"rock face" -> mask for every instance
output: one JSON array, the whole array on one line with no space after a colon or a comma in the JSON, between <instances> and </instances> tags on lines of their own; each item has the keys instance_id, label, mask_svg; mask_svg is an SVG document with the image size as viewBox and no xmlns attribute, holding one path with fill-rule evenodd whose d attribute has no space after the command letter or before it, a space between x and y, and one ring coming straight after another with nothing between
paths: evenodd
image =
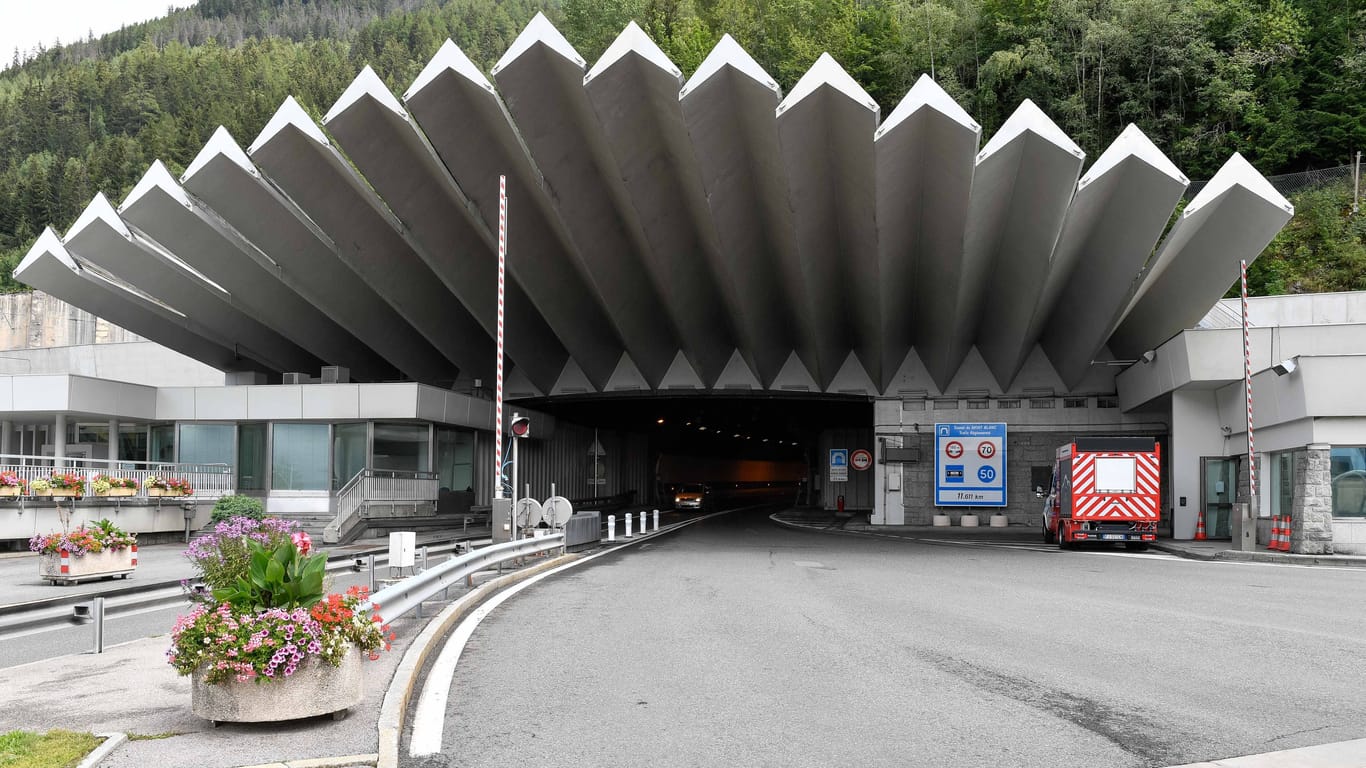
<instances>
[{"instance_id":1,"label":"rock face","mask_svg":"<svg viewBox=\"0 0 1366 768\"><path fill-rule=\"evenodd\" d=\"M1330 477L1330 446L1315 444L1296 454L1294 469L1294 497L1291 527L1291 552L1299 554L1333 554L1332 491Z\"/></svg>"},{"instance_id":2,"label":"rock face","mask_svg":"<svg viewBox=\"0 0 1366 768\"><path fill-rule=\"evenodd\" d=\"M202 670L196 670L191 679L192 712L199 717L216 722L269 722L293 720L327 714L338 714L360 703L363 694L361 660L361 653L352 646L337 668L316 656L311 656L287 679L273 682L239 681L210 684L204 682Z\"/></svg>"}]
</instances>

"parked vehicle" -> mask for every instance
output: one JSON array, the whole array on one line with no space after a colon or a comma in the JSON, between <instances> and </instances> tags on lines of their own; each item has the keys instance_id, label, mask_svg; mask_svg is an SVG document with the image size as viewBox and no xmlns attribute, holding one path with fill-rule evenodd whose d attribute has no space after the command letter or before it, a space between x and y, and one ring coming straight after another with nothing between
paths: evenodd
<instances>
[{"instance_id":1,"label":"parked vehicle","mask_svg":"<svg viewBox=\"0 0 1366 768\"><path fill-rule=\"evenodd\" d=\"M1145 549L1155 539L1160 515L1160 447L1153 437L1080 437L1057 449L1051 486L1042 511L1042 531L1045 542L1056 543L1063 548L1077 547L1084 542L1123 542L1130 549Z\"/></svg>"}]
</instances>

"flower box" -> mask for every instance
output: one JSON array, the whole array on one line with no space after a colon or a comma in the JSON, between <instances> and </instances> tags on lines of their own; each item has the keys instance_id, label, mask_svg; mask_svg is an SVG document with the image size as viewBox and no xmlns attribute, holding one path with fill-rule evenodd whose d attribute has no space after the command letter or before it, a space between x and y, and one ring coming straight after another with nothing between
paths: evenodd
<instances>
[{"instance_id":1,"label":"flower box","mask_svg":"<svg viewBox=\"0 0 1366 768\"><path fill-rule=\"evenodd\" d=\"M20 495L22 489L18 486L0 486L0 497L16 497Z\"/></svg>"},{"instance_id":2,"label":"flower box","mask_svg":"<svg viewBox=\"0 0 1366 768\"><path fill-rule=\"evenodd\" d=\"M331 714L334 719L342 719L348 709L360 703L363 693L361 661L362 653L352 645L336 667L317 656L308 656L291 676L278 680L233 680L210 684L204 681L204 667L198 668L192 673L191 684L192 711L195 715L213 722L276 722Z\"/></svg>"},{"instance_id":3,"label":"flower box","mask_svg":"<svg viewBox=\"0 0 1366 768\"><path fill-rule=\"evenodd\" d=\"M178 489L159 488L153 487L146 488L148 497L178 497L188 495L183 493Z\"/></svg>"},{"instance_id":4,"label":"flower box","mask_svg":"<svg viewBox=\"0 0 1366 768\"><path fill-rule=\"evenodd\" d=\"M40 578L51 581L54 585L59 583L70 584L83 580L120 576L124 578L136 569L137 559L136 546L112 549L96 553L90 553L77 557L65 553L39 555Z\"/></svg>"},{"instance_id":5,"label":"flower box","mask_svg":"<svg viewBox=\"0 0 1366 768\"><path fill-rule=\"evenodd\" d=\"M83 497L83 489L79 488L51 488L51 489L31 491L29 495L35 497L77 498Z\"/></svg>"},{"instance_id":6,"label":"flower box","mask_svg":"<svg viewBox=\"0 0 1366 768\"><path fill-rule=\"evenodd\" d=\"M130 497L136 495L137 490L134 488L116 487L102 493L98 492L95 495L103 497Z\"/></svg>"}]
</instances>

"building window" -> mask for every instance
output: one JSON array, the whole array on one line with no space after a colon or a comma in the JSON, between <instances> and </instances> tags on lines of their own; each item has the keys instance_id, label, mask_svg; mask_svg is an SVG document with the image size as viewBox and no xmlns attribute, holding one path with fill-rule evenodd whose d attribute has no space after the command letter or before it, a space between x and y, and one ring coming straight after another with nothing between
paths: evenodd
<instances>
[{"instance_id":1,"label":"building window","mask_svg":"<svg viewBox=\"0 0 1366 768\"><path fill-rule=\"evenodd\" d=\"M221 464L231 466L235 461L234 438L235 426L231 424L180 424L178 430L179 456L180 463L195 464Z\"/></svg>"},{"instance_id":2,"label":"building window","mask_svg":"<svg viewBox=\"0 0 1366 768\"><path fill-rule=\"evenodd\" d=\"M375 425L373 454L373 468L377 470L412 471L429 471L428 459L430 446L429 429L427 425L392 424L377 424Z\"/></svg>"},{"instance_id":3,"label":"building window","mask_svg":"<svg viewBox=\"0 0 1366 768\"><path fill-rule=\"evenodd\" d=\"M328 479L329 427L325 424L291 424L277 423L272 426L272 461L271 484L272 490L304 490L327 491L329 483Z\"/></svg>"},{"instance_id":4,"label":"building window","mask_svg":"<svg viewBox=\"0 0 1366 768\"><path fill-rule=\"evenodd\" d=\"M165 463L173 463L175 459L175 425L156 425L150 428L150 453L147 459L152 462Z\"/></svg>"},{"instance_id":5,"label":"building window","mask_svg":"<svg viewBox=\"0 0 1366 768\"><path fill-rule=\"evenodd\" d=\"M989 409L989 400L969 400L967 403L967 409L970 410Z\"/></svg>"},{"instance_id":6,"label":"building window","mask_svg":"<svg viewBox=\"0 0 1366 768\"><path fill-rule=\"evenodd\" d=\"M1029 401L1029 407L1032 409L1051 409L1055 407L1055 400L1051 398L1031 398Z\"/></svg>"},{"instance_id":7,"label":"building window","mask_svg":"<svg viewBox=\"0 0 1366 768\"><path fill-rule=\"evenodd\" d=\"M436 466L435 471L439 474L441 487L451 491L473 490L473 471L474 435L473 431L445 428L437 428Z\"/></svg>"},{"instance_id":8,"label":"building window","mask_svg":"<svg viewBox=\"0 0 1366 768\"><path fill-rule=\"evenodd\" d=\"M1087 408L1087 398L1081 397L1079 398L1069 397L1064 399L1064 408Z\"/></svg>"},{"instance_id":9,"label":"building window","mask_svg":"<svg viewBox=\"0 0 1366 768\"><path fill-rule=\"evenodd\" d=\"M1274 453L1269 458L1270 470L1270 481L1267 491L1270 497L1271 516L1290 516L1293 511L1294 489L1294 460L1299 451L1283 451Z\"/></svg>"},{"instance_id":10,"label":"building window","mask_svg":"<svg viewBox=\"0 0 1366 768\"><path fill-rule=\"evenodd\" d=\"M366 467L366 461L368 453L368 423L358 423L336 424L333 431L333 465L332 486L333 490L339 490Z\"/></svg>"},{"instance_id":11,"label":"building window","mask_svg":"<svg viewBox=\"0 0 1366 768\"><path fill-rule=\"evenodd\" d=\"M1112 409L1118 407L1118 400L1114 397L1097 397L1097 409Z\"/></svg>"},{"instance_id":12,"label":"building window","mask_svg":"<svg viewBox=\"0 0 1366 768\"><path fill-rule=\"evenodd\" d=\"M1330 469L1333 515L1340 517L1366 517L1366 446L1333 446L1330 452Z\"/></svg>"},{"instance_id":13,"label":"building window","mask_svg":"<svg viewBox=\"0 0 1366 768\"><path fill-rule=\"evenodd\" d=\"M997 407L1000 409L1020 409L1020 399L1002 399L997 402Z\"/></svg>"},{"instance_id":14,"label":"building window","mask_svg":"<svg viewBox=\"0 0 1366 768\"><path fill-rule=\"evenodd\" d=\"M266 490L267 425L262 423L255 424L241 424L238 429L237 474L237 489L247 491L262 491Z\"/></svg>"},{"instance_id":15,"label":"building window","mask_svg":"<svg viewBox=\"0 0 1366 768\"><path fill-rule=\"evenodd\" d=\"M950 410L958 408L958 399L936 399L934 402L934 410Z\"/></svg>"}]
</instances>

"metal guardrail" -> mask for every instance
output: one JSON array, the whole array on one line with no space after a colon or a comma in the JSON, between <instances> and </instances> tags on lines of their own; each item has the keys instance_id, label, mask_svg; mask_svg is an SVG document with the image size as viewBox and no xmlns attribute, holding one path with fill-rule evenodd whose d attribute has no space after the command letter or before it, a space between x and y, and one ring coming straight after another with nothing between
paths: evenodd
<instances>
[{"instance_id":1,"label":"metal guardrail","mask_svg":"<svg viewBox=\"0 0 1366 768\"><path fill-rule=\"evenodd\" d=\"M182 479L190 483L193 493L187 498L216 499L223 495L234 493L233 468L226 464L169 463L161 462L110 461L101 459L63 459L61 465L54 465L53 457L39 457L14 454L0 454L0 472L11 472L27 483L39 479L46 479L55 472L79 475L84 480L83 497L98 499L93 490L94 477L101 474L135 479L139 486L133 497L141 501L148 498L146 479L151 476Z\"/></svg>"},{"instance_id":2,"label":"metal guardrail","mask_svg":"<svg viewBox=\"0 0 1366 768\"><path fill-rule=\"evenodd\" d=\"M511 560L552 550L563 550L566 538L562 532L547 536L513 541L482 548L449 560L372 594L368 604L375 604L386 621L391 621L419 607L423 602L444 591L476 572Z\"/></svg>"},{"instance_id":3,"label":"metal guardrail","mask_svg":"<svg viewBox=\"0 0 1366 768\"><path fill-rule=\"evenodd\" d=\"M335 519L324 528L324 543L337 543L343 541L364 523L366 507L372 503L387 504L405 504L434 503L438 500L439 477L436 473L362 469L337 492Z\"/></svg>"}]
</instances>

